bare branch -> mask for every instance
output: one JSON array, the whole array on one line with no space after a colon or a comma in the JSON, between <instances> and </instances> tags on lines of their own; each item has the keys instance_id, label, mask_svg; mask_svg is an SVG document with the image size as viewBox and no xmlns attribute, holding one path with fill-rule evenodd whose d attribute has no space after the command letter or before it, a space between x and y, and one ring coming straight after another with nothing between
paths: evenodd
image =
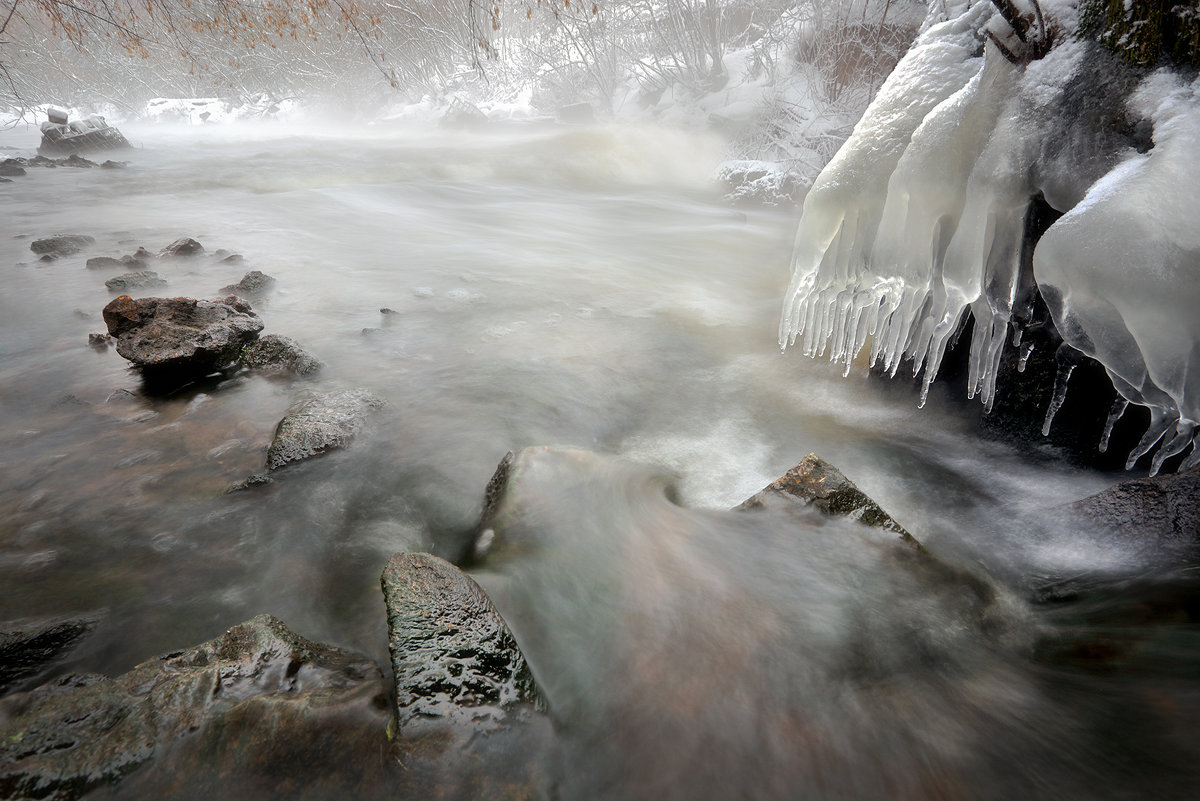
<instances>
[{"instance_id":1,"label":"bare branch","mask_svg":"<svg viewBox=\"0 0 1200 801\"><path fill-rule=\"evenodd\" d=\"M3 34L16 11L18 4L21 0L13 0L12 6L7 15L2 25L0 25L0 34Z\"/></svg>"}]
</instances>

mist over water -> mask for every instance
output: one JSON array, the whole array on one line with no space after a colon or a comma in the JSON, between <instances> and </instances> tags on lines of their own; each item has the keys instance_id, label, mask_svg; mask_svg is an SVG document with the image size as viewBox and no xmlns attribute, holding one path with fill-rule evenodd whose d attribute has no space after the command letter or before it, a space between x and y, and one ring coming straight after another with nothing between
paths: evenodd
<instances>
[{"instance_id":1,"label":"mist over water","mask_svg":"<svg viewBox=\"0 0 1200 801\"><path fill-rule=\"evenodd\" d=\"M1071 467L1051 451L1023 452L978 436L977 410L935 387L921 411L913 388L778 352L775 338L797 214L725 205L711 179L722 149L706 136L649 128L517 127L480 134L402 128L308 131L279 128L129 128L137 145L125 170L34 169L0 190L0 452L0 620L106 609L104 621L66 668L112 674L268 611L306 637L362 651L386 665L386 632L377 576L390 553L408 549L459 559L472 547L488 478L507 451L545 444L596 454L528 470L514 490L524 501L478 574L520 640L562 726L562 797L716 798L1062 798L1179 797L1195 778L1195 626L1139 613L1196 588L1194 576L1166 576L1129 540L1067 528L1052 510L1120 480ZM153 265L170 284L158 294L210 297L254 268L279 281L254 307L270 332L294 338L327 365L314 380L289 382L248 375L157 399L139 394L139 378L114 351L89 348L87 333L102 331L108 273L84 268L86 257L159 249L183 235L246 257L236 265L208 257ZM926 545L944 571L852 526L801 516L725 512L814 451L832 461ZM224 496L224 488L264 468L266 444L297 391L364 386L388 402L349 449L279 471L273 486ZM1109 588L1052 610L1027 601L1039 581L1101 575ZM88 252L43 265L28 249L32 239L60 232L95 236ZM1132 643L1128 658L1096 672L1075 657L1098 640ZM0 143L32 149L33 133L10 131ZM518 558L504 552L505 537L532 543Z\"/></svg>"}]
</instances>

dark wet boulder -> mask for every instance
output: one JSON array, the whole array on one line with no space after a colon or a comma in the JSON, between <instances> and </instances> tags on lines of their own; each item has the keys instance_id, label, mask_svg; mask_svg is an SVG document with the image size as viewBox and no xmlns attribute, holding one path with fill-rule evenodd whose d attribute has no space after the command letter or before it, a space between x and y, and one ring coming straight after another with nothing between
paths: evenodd
<instances>
[{"instance_id":1,"label":"dark wet boulder","mask_svg":"<svg viewBox=\"0 0 1200 801\"><path fill-rule=\"evenodd\" d=\"M203 246L195 239L185 237L176 240L161 250L158 255L162 257L181 256L187 256L196 255L204 252Z\"/></svg>"},{"instance_id":2,"label":"dark wet boulder","mask_svg":"<svg viewBox=\"0 0 1200 801\"><path fill-rule=\"evenodd\" d=\"M320 361L309 354L296 342L290 338L272 334L260 337L244 351L242 365L261 372L274 374L311 375L319 371L323 365Z\"/></svg>"},{"instance_id":3,"label":"dark wet boulder","mask_svg":"<svg viewBox=\"0 0 1200 801\"><path fill-rule=\"evenodd\" d=\"M219 765L221 771L237 768L252 775L254 769L305 770L307 761L324 759L326 772L337 756L313 745L336 747L336 741L355 738L382 741L387 719L385 692L379 667L365 656L303 639L270 615L260 615L201 645L144 662L122 676L74 675L5 700L0 722L0 798L72 799L127 778L152 783L157 776L169 787L181 779L200 781Z\"/></svg>"},{"instance_id":4,"label":"dark wet boulder","mask_svg":"<svg viewBox=\"0 0 1200 801\"><path fill-rule=\"evenodd\" d=\"M156 272L149 270L141 270L123 274L107 280L104 285L111 291L126 293L134 290L153 289L165 287L168 282Z\"/></svg>"},{"instance_id":5,"label":"dark wet boulder","mask_svg":"<svg viewBox=\"0 0 1200 801\"><path fill-rule=\"evenodd\" d=\"M187 298L146 298L134 300L126 294L111 301L102 312L110 334L117 338L117 353L147 371L170 371L183 374L202 375L235 362L244 348L255 339L264 324L247 303L233 296L212 301Z\"/></svg>"},{"instance_id":6,"label":"dark wet boulder","mask_svg":"<svg viewBox=\"0 0 1200 801\"><path fill-rule=\"evenodd\" d=\"M224 294L233 294L245 297L250 297L262 294L271 288L276 283L276 279L258 270L252 270L244 275L238 283L227 286L220 291ZM222 259L227 262L233 259L242 259L242 257L235 254Z\"/></svg>"},{"instance_id":7,"label":"dark wet boulder","mask_svg":"<svg viewBox=\"0 0 1200 801\"><path fill-rule=\"evenodd\" d=\"M0 622L0 695L4 695L25 681L38 675L66 655L96 627L99 618L93 616L81 617L60 617L37 620L23 620Z\"/></svg>"},{"instance_id":8,"label":"dark wet boulder","mask_svg":"<svg viewBox=\"0 0 1200 801\"><path fill-rule=\"evenodd\" d=\"M6 159L0 162L0 176L9 177L17 177L27 175L22 163L15 159Z\"/></svg>"},{"instance_id":9,"label":"dark wet boulder","mask_svg":"<svg viewBox=\"0 0 1200 801\"><path fill-rule=\"evenodd\" d=\"M310 394L292 406L278 425L267 453L267 468L273 470L287 464L320 455L332 449L341 448L349 444L362 429L368 415L384 405L383 401L366 390L359 389Z\"/></svg>"},{"instance_id":10,"label":"dark wet boulder","mask_svg":"<svg viewBox=\"0 0 1200 801\"><path fill-rule=\"evenodd\" d=\"M1179 474L1133 479L1116 485L1067 507L1068 513L1084 526L1110 536L1134 542L1157 556L1172 559L1196 558L1200 553L1200 466Z\"/></svg>"},{"instance_id":11,"label":"dark wet boulder","mask_svg":"<svg viewBox=\"0 0 1200 801\"><path fill-rule=\"evenodd\" d=\"M814 453L810 453L783 476L738 506L735 510L742 511L791 504L810 505L827 515L845 517L897 534L903 540L919 547L917 540L833 465Z\"/></svg>"},{"instance_id":12,"label":"dark wet boulder","mask_svg":"<svg viewBox=\"0 0 1200 801\"><path fill-rule=\"evenodd\" d=\"M88 235L57 234L52 236L34 240L29 247L33 253L41 255L60 256L66 256L78 253L95 242L95 238Z\"/></svg>"},{"instance_id":13,"label":"dark wet boulder","mask_svg":"<svg viewBox=\"0 0 1200 801\"><path fill-rule=\"evenodd\" d=\"M128 166L128 162L119 162L112 160L105 160L100 166L101 168L108 169L122 169Z\"/></svg>"},{"instance_id":14,"label":"dark wet boulder","mask_svg":"<svg viewBox=\"0 0 1200 801\"><path fill-rule=\"evenodd\" d=\"M98 167L99 164L74 153L64 159L60 159L58 163L64 166L83 168L91 168Z\"/></svg>"},{"instance_id":15,"label":"dark wet boulder","mask_svg":"<svg viewBox=\"0 0 1200 801\"><path fill-rule=\"evenodd\" d=\"M528 667L507 625L475 581L445 560L425 553L402 553L391 557L380 578L387 608L390 655L395 678L395 714L401 735L411 726L432 723L468 724L484 732L507 720L511 710L538 705L538 695Z\"/></svg>"}]
</instances>

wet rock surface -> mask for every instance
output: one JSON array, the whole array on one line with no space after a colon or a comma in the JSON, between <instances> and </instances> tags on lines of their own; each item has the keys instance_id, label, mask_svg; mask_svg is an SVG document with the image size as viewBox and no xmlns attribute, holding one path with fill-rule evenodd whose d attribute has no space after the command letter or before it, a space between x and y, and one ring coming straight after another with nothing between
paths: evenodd
<instances>
[{"instance_id":1,"label":"wet rock surface","mask_svg":"<svg viewBox=\"0 0 1200 801\"><path fill-rule=\"evenodd\" d=\"M0 622L0 696L16 688L23 682L39 674L66 655L84 638L91 633L99 621L94 616Z\"/></svg>"},{"instance_id":2,"label":"wet rock surface","mask_svg":"<svg viewBox=\"0 0 1200 801\"><path fill-rule=\"evenodd\" d=\"M260 295L275 285L276 279L258 270L252 270L245 274L239 282L225 287L221 290L221 294L233 294L248 297ZM241 256L235 254L223 257L222 262L234 262L242 260Z\"/></svg>"},{"instance_id":3,"label":"wet rock surface","mask_svg":"<svg viewBox=\"0 0 1200 801\"><path fill-rule=\"evenodd\" d=\"M247 303L233 296L210 301L187 298L151 298L135 299L123 294L104 307L103 315L109 333L117 339L116 349L120 355L147 371L188 375L202 375L232 363L263 328L263 323Z\"/></svg>"},{"instance_id":4,"label":"wet rock surface","mask_svg":"<svg viewBox=\"0 0 1200 801\"><path fill-rule=\"evenodd\" d=\"M395 711L399 731L403 734L410 726L434 722L468 724L485 731L504 721L514 708L537 705L538 699L531 673L507 625L475 581L445 560L426 553L393 555L382 573L381 581L387 610L389 646L396 687Z\"/></svg>"},{"instance_id":5,"label":"wet rock surface","mask_svg":"<svg viewBox=\"0 0 1200 801\"><path fill-rule=\"evenodd\" d=\"M267 468L272 471L287 464L320 455L332 449L346 447L363 428L367 416L385 405L382 400L366 390L356 389L311 394L294 404L279 423L267 453Z\"/></svg>"},{"instance_id":6,"label":"wet rock surface","mask_svg":"<svg viewBox=\"0 0 1200 801\"><path fill-rule=\"evenodd\" d=\"M799 503L812 506L827 515L846 517L897 534L904 541L919 547L917 540L833 465L813 452L781 477L735 508L739 511Z\"/></svg>"},{"instance_id":7,"label":"wet rock surface","mask_svg":"<svg viewBox=\"0 0 1200 801\"><path fill-rule=\"evenodd\" d=\"M105 285L110 291L119 292L126 292L144 289L155 289L167 286L167 281L156 272L148 270L131 272L106 280Z\"/></svg>"},{"instance_id":8,"label":"wet rock surface","mask_svg":"<svg viewBox=\"0 0 1200 801\"><path fill-rule=\"evenodd\" d=\"M34 240L30 246L31 252L44 256L48 255L53 257L73 255L80 252L87 247L95 243L95 238L89 235L71 234L58 234Z\"/></svg>"},{"instance_id":9,"label":"wet rock surface","mask_svg":"<svg viewBox=\"0 0 1200 801\"><path fill-rule=\"evenodd\" d=\"M123 779L139 767L171 786L180 771L199 780L212 770L213 758L227 758L243 768L324 742L323 731L346 737L382 738L387 716L382 678L378 667L366 657L301 638L270 615L261 615L201 645L144 662L122 676L73 675L5 700L0 728L0 797L71 799ZM331 754L309 753L309 762L322 759L329 770ZM158 772L149 764L163 756L170 769ZM312 764L295 762L300 771Z\"/></svg>"},{"instance_id":10,"label":"wet rock surface","mask_svg":"<svg viewBox=\"0 0 1200 801\"><path fill-rule=\"evenodd\" d=\"M161 250L158 255L161 257L184 256L190 256L199 254L204 252L203 246L195 239L185 237L176 240Z\"/></svg>"},{"instance_id":11,"label":"wet rock surface","mask_svg":"<svg viewBox=\"0 0 1200 801\"><path fill-rule=\"evenodd\" d=\"M260 337L243 353L242 362L244 366L261 372L275 374L289 374L301 376L311 375L321 370L322 363L308 353L296 342L290 338L272 334Z\"/></svg>"}]
</instances>

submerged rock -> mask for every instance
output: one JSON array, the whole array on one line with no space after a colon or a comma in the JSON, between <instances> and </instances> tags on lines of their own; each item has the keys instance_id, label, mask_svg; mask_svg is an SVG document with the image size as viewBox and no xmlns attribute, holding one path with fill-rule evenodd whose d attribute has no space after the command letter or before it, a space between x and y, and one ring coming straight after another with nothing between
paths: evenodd
<instances>
[{"instance_id":1,"label":"submerged rock","mask_svg":"<svg viewBox=\"0 0 1200 801\"><path fill-rule=\"evenodd\" d=\"M238 358L243 348L255 339L264 324L247 303L233 296L211 301L188 298L146 298L135 300L124 294L111 302L102 311L110 334L117 338L116 352L144 370L173 372L192 375L202 375L230 364Z\"/></svg>"},{"instance_id":2,"label":"submerged rock","mask_svg":"<svg viewBox=\"0 0 1200 801\"><path fill-rule=\"evenodd\" d=\"M106 280L105 285L110 291L127 292L132 290L161 288L167 285L167 281L156 272L148 270L142 270L128 273Z\"/></svg>"},{"instance_id":3,"label":"submerged rock","mask_svg":"<svg viewBox=\"0 0 1200 801\"><path fill-rule=\"evenodd\" d=\"M735 508L739 511L757 509L774 505L799 503L803 505L811 505L826 515L847 517L877 528L896 533L904 541L919 547L917 540L833 465L814 453L810 453L783 476Z\"/></svg>"},{"instance_id":4,"label":"submerged rock","mask_svg":"<svg viewBox=\"0 0 1200 801\"><path fill-rule=\"evenodd\" d=\"M401 553L391 557L380 578L387 608L390 655L395 678L395 711L398 729L402 736L410 726L434 723L468 724L484 732L506 720L515 707L537 705L538 697L533 678L509 628L476 582L445 560L425 553Z\"/></svg>"},{"instance_id":5,"label":"submerged rock","mask_svg":"<svg viewBox=\"0 0 1200 801\"><path fill-rule=\"evenodd\" d=\"M363 428L367 415L383 406L384 402L366 390L359 389L314 394L293 405L278 425L267 453L267 468L272 471L286 464L320 455L331 449L345 447Z\"/></svg>"},{"instance_id":6,"label":"submerged rock","mask_svg":"<svg viewBox=\"0 0 1200 801\"><path fill-rule=\"evenodd\" d=\"M345 737L344 727L361 736L381 738L386 720L383 681L378 667L365 656L306 640L269 615L260 615L201 645L144 662L122 676L73 675L9 700L0 725L0 798L75 799L99 787L120 781L137 768L164 756L170 760L170 783L191 775L198 780L214 769L214 757L229 759L246 766L265 759L277 764L285 755L299 753L310 759L331 758L311 745L323 741L326 730Z\"/></svg>"},{"instance_id":7,"label":"submerged rock","mask_svg":"<svg viewBox=\"0 0 1200 801\"><path fill-rule=\"evenodd\" d=\"M145 259L152 255L139 248L139 253L135 255L127 254L119 258L104 256L89 258L86 263L87 269L102 269L131 268L135 271L144 269L146 265Z\"/></svg>"},{"instance_id":8,"label":"submerged rock","mask_svg":"<svg viewBox=\"0 0 1200 801\"><path fill-rule=\"evenodd\" d=\"M94 237L87 235L56 234L52 236L34 240L30 246L32 252L39 255L62 256L74 255L95 242Z\"/></svg>"},{"instance_id":9,"label":"submerged rock","mask_svg":"<svg viewBox=\"0 0 1200 801\"><path fill-rule=\"evenodd\" d=\"M82 639L92 632L99 620L95 616L81 617L59 617L33 621L21 620L0 623L0 695L4 695L24 681L40 673L71 651Z\"/></svg>"},{"instance_id":10,"label":"submerged rock","mask_svg":"<svg viewBox=\"0 0 1200 801\"><path fill-rule=\"evenodd\" d=\"M231 485L225 489L224 494L231 494L248 490L256 487L265 486L274 483L274 479L267 475L255 474Z\"/></svg>"},{"instance_id":11,"label":"submerged rock","mask_svg":"<svg viewBox=\"0 0 1200 801\"><path fill-rule=\"evenodd\" d=\"M89 258L86 263L87 269L113 269L125 266L123 262L116 258L104 256Z\"/></svg>"},{"instance_id":12,"label":"submerged rock","mask_svg":"<svg viewBox=\"0 0 1200 801\"><path fill-rule=\"evenodd\" d=\"M580 758L555 786L561 798L689 799L748 798L987 798L1008 769L989 760L997 721L1012 713L1013 698L1033 698L1036 720L1004 744L1026 759L1047 751L1032 733L1060 727L1063 716L1011 664L1024 664L1033 642L1028 609L997 585L952 568L887 531L819 512L814 503L791 502L752 513L685 508L677 502L670 476L656 468L583 451L528 447L505 459L487 490L480 537L494 540L478 578L512 629L572 753ZM955 729L945 747L925 735ZM986 777L988 792L974 793L972 780ZM911 764L932 765L927 773L905 773ZM995 798L1021 795L1005 785Z\"/></svg>"},{"instance_id":13,"label":"submerged rock","mask_svg":"<svg viewBox=\"0 0 1200 801\"><path fill-rule=\"evenodd\" d=\"M266 373L287 373L302 376L314 374L322 368L323 364L309 354L295 341L287 337L272 334L261 337L246 349L242 358L242 365Z\"/></svg>"},{"instance_id":14,"label":"submerged rock","mask_svg":"<svg viewBox=\"0 0 1200 801\"><path fill-rule=\"evenodd\" d=\"M1129 480L1068 506L1069 513L1092 527L1112 532L1113 536L1129 538L1167 558L1195 558L1200 550L1200 466L1179 474Z\"/></svg>"}]
</instances>

